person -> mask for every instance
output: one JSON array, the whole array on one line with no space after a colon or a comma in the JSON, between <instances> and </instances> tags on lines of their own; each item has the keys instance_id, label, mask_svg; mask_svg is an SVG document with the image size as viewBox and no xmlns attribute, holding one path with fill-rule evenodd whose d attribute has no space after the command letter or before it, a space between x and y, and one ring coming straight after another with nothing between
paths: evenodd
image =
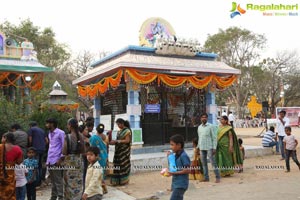
<instances>
[{"instance_id":1,"label":"person","mask_svg":"<svg viewBox=\"0 0 300 200\"><path fill-rule=\"evenodd\" d=\"M222 116L227 116L227 114L225 110L224 109L221 115Z\"/></svg>"},{"instance_id":2,"label":"person","mask_svg":"<svg viewBox=\"0 0 300 200\"><path fill-rule=\"evenodd\" d=\"M30 128L28 131L28 138L29 142L28 146L30 147L34 147L36 150L36 157L38 161L38 171L37 175L36 186L40 186L41 184L42 179L45 179L45 177L42 177L42 172L43 158L45 153L46 147L47 142L48 144L48 140L44 130L40 128L37 126L37 122L33 121L29 123Z\"/></svg>"},{"instance_id":3,"label":"person","mask_svg":"<svg viewBox=\"0 0 300 200\"><path fill-rule=\"evenodd\" d=\"M1 200L16 200L15 175L15 170L14 172L15 164L19 164L22 163L23 159L22 151L20 147L16 145L14 145L15 139L15 135L11 132L7 132L2 138L2 144L0 144L0 166L2 166L0 169L0 190L2 195L1 196Z\"/></svg>"},{"instance_id":4,"label":"person","mask_svg":"<svg viewBox=\"0 0 300 200\"><path fill-rule=\"evenodd\" d=\"M15 167L16 186L16 200L25 200L26 190L26 185L27 181L26 179L26 175L28 172L27 168L26 167L22 162L20 165L16 164Z\"/></svg>"},{"instance_id":5,"label":"person","mask_svg":"<svg viewBox=\"0 0 300 200\"><path fill-rule=\"evenodd\" d=\"M229 125L227 116L222 116L220 120L220 125L217 132L217 140L216 161L219 168L221 172L221 176L229 176L233 174L234 173L234 169L239 167L243 162L242 158L240 154L240 150L236 134L235 133L232 126Z\"/></svg>"},{"instance_id":6,"label":"person","mask_svg":"<svg viewBox=\"0 0 300 200\"><path fill-rule=\"evenodd\" d=\"M107 136L103 134L104 130L104 124L99 124L96 128L97 134L92 136L89 141L90 145L91 146L95 146L99 148L100 152L99 157L100 157L98 162L103 169L106 169L108 160L107 146L109 145L108 137ZM104 180L105 179L104 172L106 171L103 171L103 183L102 181L103 192L104 194L107 193L107 189Z\"/></svg>"},{"instance_id":7,"label":"person","mask_svg":"<svg viewBox=\"0 0 300 200\"><path fill-rule=\"evenodd\" d=\"M64 199L70 199L79 200L81 199L83 190L82 185L82 177L83 171L82 167L83 163L82 159L82 155L84 152L84 143L83 136L79 132L78 121L74 118L70 118L67 123L67 128L70 133L65 135L63 152L64 158L64 166L67 168L63 170L64 190Z\"/></svg>"},{"instance_id":8,"label":"person","mask_svg":"<svg viewBox=\"0 0 300 200\"><path fill-rule=\"evenodd\" d=\"M283 160L285 159L285 155L283 141L284 137L286 136L285 131L285 127L288 127L290 122L289 118L286 117L286 111L282 110L279 112L279 116L277 120L276 121L276 127L277 129L276 136L278 139L279 143L279 147L281 155L281 160Z\"/></svg>"},{"instance_id":9,"label":"person","mask_svg":"<svg viewBox=\"0 0 300 200\"><path fill-rule=\"evenodd\" d=\"M84 151L85 153L86 151L90 145L89 144L89 140L90 136L88 132L88 127L87 129L86 125L83 124L79 126L79 130L80 134L84 135L83 136L84 144ZM87 157L86 159L86 155L84 152L82 160L83 160L83 185L82 183L83 187L83 192L85 188L85 180L88 164Z\"/></svg>"},{"instance_id":10,"label":"person","mask_svg":"<svg viewBox=\"0 0 300 200\"><path fill-rule=\"evenodd\" d=\"M94 118L92 117L87 117L85 124L88 129L88 132L90 136L93 135L94 123Z\"/></svg>"},{"instance_id":11,"label":"person","mask_svg":"<svg viewBox=\"0 0 300 200\"><path fill-rule=\"evenodd\" d=\"M243 144L243 141L240 137L238 140L240 152L241 158L243 161L242 165L241 163L240 166L239 173L243 172L243 165L245 158L245 150L242 144Z\"/></svg>"},{"instance_id":12,"label":"person","mask_svg":"<svg viewBox=\"0 0 300 200\"><path fill-rule=\"evenodd\" d=\"M10 126L10 129L13 133L15 137L15 145L17 145L22 149L23 155L24 156L26 155L26 151L28 147L28 134L24 131L22 130L20 125L16 123Z\"/></svg>"},{"instance_id":13,"label":"person","mask_svg":"<svg viewBox=\"0 0 300 200\"><path fill-rule=\"evenodd\" d=\"M36 150L34 147L30 147L27 151L27 157L24 161L24 164L28 170L28 173L26 177L27 181L26 187L27 193L27 199L30 200L35 200L36 198L36 181L38 165L38 161L39 160L35 159Z\"/></svg>"},{"instance_id":14,"label":"person","mask_svg":"<svg viewBox=\"0 0 300 200\"><path fill-rule=\"evenodd\" d=\"M65 132L58 128L57 129L57 124L58 124L57 120L53 118L50 118L46 120L46 126L49 130L48 138L49 140L49 147L47 159L46 163L49 169L50 178L52 187L51 192L51 196L50 200L56 200L58 196L58 200L63 200L63 171L59 169L63 160L63 152L62 154L63 149L65 134Z\"/></svg>"},{"instance_id":15,"label":"person","mask_svg":"<svg viewBox=\"0 0 300 200\"><path fill-rule=\"evenodd\" d=\"M267 132L263 135L262 142L262 146L265 147L271 147L276 146L276 152L279 153L279 146L277 140L277 138L275 132L274 134L275 130L274 126L271 126Z\"/></svg>"},{"instance_id":16,"label":"person","mask_svg":"<svg viewBox=\"0 0 300 200\"><path fill-rule=\"evenodd\" d=\"M200 152L198 146L198 138L194 138L192 141L193 145L193 156L191 166L191 173L189 175L189 179L192 180L203 180L204 176L203 175L203 169L202 164L200 158Z\"/></svg>"},{"instance_id":17,"label":"person","mask_svg":"<svg viewBox=\"0 0 300 200\"><path fill-rule=\"evenodd\" d=\"M117 185L124 185L129 183L129 179L131 166L130 160L131 146L131 139L132 135L129 122L128 121L121 118L116 119L116 123L119 129L120 129L117 134L117 140L113 140L109 143L112 145L115 145L115 151L113 161L114 168L112 177L111 178L111 184L116 186Z\"/></svg>"},{"instance_id":18,"label":"person","mask_svg":"<svg viewBox=\"0 0 300 200\"><path fill-rule=\"evenodd\" d=\"M82 197L83 200L101 200L102 198L103 193L101 185L102 183L102 168L99 163L100 162L97 162L99 158L98 156L100 153L100 151L98 147L89 147L86 152L88 163L89 161L89 166L88 166L86 178L85 183L85 189L83 194Z\"/></svg>"},{"instance_id":19,"label":"person","mask_svg":"<svg viewBox=\"0 0 300 200\"><path fill-rule=\"evenodd\" d=\"M175 158L176 170L177 171L173 172L168 171L168 176L172 176L172 181L171 188L172 192L170 200L183 200L184 193L185 193L188 188L189 183L190 165L191 165L189 156L188 156L184 150L184 139L181 135L177 134L173 135L170 139L170 147L173 153L175 153Z\"/></svg>"},{"instance_id":20,"label":"person","mask_svg":"<svg viewBox=\"0 0 300 200\"><path fill-rule=\"evenodd\" d=\"M234 122L235 118L232 112L230 110L228 117L230 124L232 127L233 129L234 127Z\"/></svg>"},{"instance_id":21,"label":"person","mask_svg":"<svg viewBox=\"0 0 300 200\"><path fill-rule=\"evenodd\" d=\"M207 122L208 118L208 117L207 113L203 113L202 115L201 113L201 123L198 128L197 133L198 131L198 147L200 151L200 156L203 168L204 176L204 182L209 182L209 176L207 160L207 156L209 157L211 165L212 165L216 177L216 181L214 182L219 183L220 181L220 174L216 163L215 156L217 144L217 137L215 129L215 127L211 124Z\"/></svg>"},{"instance_id":22,"label":"person","mask_svg":"<svg viewBox=\"0 0 300 200\"><path fill-rule=\"evenodd\" d=\"M285 127L285 131L286 135L283 140L285 152L286 153L285 157L286 165L286 172L290 172L290 164L289 162L291 156L294 162L295 162L299 169L300 171L300 164L297 158L296 152L296 148L298 144L298 142L294 135L291 134L291 127L287 126L289 127Z\"/></svg>"}]
</instances>

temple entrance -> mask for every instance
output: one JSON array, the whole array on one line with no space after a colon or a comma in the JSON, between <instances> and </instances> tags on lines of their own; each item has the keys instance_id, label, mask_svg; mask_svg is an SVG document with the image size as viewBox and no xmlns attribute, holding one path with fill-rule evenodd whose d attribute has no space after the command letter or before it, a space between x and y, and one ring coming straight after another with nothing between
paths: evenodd
<instances>
[{"instance_id":1,"label":"temple entrance","mask_svg":"<svg viewBox=\"0 0 300 200\"><path fill-rule=\"evenodd\" d=\"M164 87L152 86L145 87L142 87L140 96L142 109L141 124L143 131L143 140L145 145L161 145L169 142L170 137L175 134L182 134L186 141L191 141L193 137L197 137L197 128L200 123L200 114L205 111L206 106L205 101L205 91L193 88L179 87L181 88L172 89Z\"/></svg>"}]
</instances>

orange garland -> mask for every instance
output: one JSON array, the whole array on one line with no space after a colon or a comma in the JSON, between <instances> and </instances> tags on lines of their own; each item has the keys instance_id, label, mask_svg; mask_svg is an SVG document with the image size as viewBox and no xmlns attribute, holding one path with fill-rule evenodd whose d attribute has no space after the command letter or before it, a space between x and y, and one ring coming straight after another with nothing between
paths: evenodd
<instances>
[{"instance_id":1,"label":"orange garland","mask_svg":"<svg viewBox=\"0 0 300 200\"><path fill-rule=\"evenodd\" d=\"M207 87L209 83L215 84L221 88L225 88L233 84L237 79L237 75L233 75L225 77L220 77L216 75L209 75L204 77L196 76L176 76L164 74L150 72L146 72L128 68L125 71L125 80L128 80L128 76L132 78L136 83L141 84L149 84L157 79L158 84L162 82L170 87L177 87L182 85L186 83L190 83L194 88L201 89ZM109 86L115 88L119 86L123 73L120 69L117 73L112 76L104 78L100 81L98 83L85 86L78 86L78 92L81 97L86 97L95 98L98 92L101 94L105 93L108 90Z\"/></svg>"},{"instance_id":2,"label":"orange garland","mask_svg":"<svg viewBox=\"0 0 300 200\"><path fill-rule=\"evenodd\" d=\"M88 97L92 99L96 97L98 93L98 92L103 95L108 89L110 85L112 88L117 88L119 85L120 84L123 73L120 69L117 73L109 77L104 78L98 82L98 83L85 86L82 86L78 85L78 93L82 98Z\"/></svg>"},{"instance_id":3,"label":"orange garland","mask_svg":"<svg viewBox=\"0 0 300 200\"><path fill-rule=\"evenodd\" d=\"M22 88L29 88L33 90L40 90L42 87L43 80L44 74L42 73L26 74L22 74L14 72L5 72L0 74L0 87L15 86L13 87ZM26 76L30 76L32 77L30 81L26 81ZM11 78L8 76L12 74L16 76L15 77L12 81ZM21 79L22 81L22 85L18 85L17 82L17 81ZM2 82L7 81L6 85Z\"/></svg>"}]
</instances>

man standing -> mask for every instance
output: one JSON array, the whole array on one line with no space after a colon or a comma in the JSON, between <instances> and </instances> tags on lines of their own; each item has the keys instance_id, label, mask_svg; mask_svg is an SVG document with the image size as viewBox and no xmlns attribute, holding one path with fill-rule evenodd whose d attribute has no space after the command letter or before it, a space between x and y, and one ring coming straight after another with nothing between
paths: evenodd
<instances>
[{"instance_id":1,"label":"man standing","mask_svg":"<svg viewBox=\"0 0 300 200\"><path fill-rule=\"evenodd\" d=\"M33 121L29 123L30 128L28 132L28 135L29 147L34 147L36 150L36 155L38 162L38 172L36 186L40 186L41 184L41 180L45 178L43 177L42 176L42 160L45 153L46 147L47 142L48 144L48 140L45 133L43 129L42 129L37 126L37 122Z\"/></svg>"},{"instance_id":2,"label":"man standing","mask_svg":"<svg viewBox=\"0 0 300 200\"><path fill-rule=\"evenodd\" d=\"M285 132L285 127L288 127L290 122L288 118L286 116L286 111L283 110L279 112L279 116L276 123L277 132L276 133L276 137L278 137L279 145L280 152L282 157L281 160L285 160L285 156L283 140L286 135Z\"/></svg>"},{"instance_id":3,"label":"man standing","mask_svg":"<svg viewBox=\"0 0 300 200\"><path fill-rule=\"evenodd\" d=\"M46 126L49 130L49 134L48 136L49 142L49 146L48 155L46 163L48 165L52 187L51 196L50 200L56 200L58 196L58 200L63 200L63 170L60 169L61 163L63 159L63 155L62 152L64 144L65 132L57 128L57 120L53 118L49 118L51 119L46 120Z\"/></svg>"},{"instance_id":4,"label":"man standing","mask_svg":"<svg viewBox=\"0 0 300 200\"><path fill-rule=\"evenodd\" d=\"M214 172L216 176L216 183L220 183L220 173L216 163L215 156L217 144L217 136L215 127L211 124L207 122L208 118L208 115L204 112L201 116L201 124L198 128L198 147L200 150L201 158L201 162L202 162L205 179L204 181L207 182L209 181L209 177L207 159L207 155L209 158L211 163L214 170Z\"/></svg>"},{"instance_id":5,"label":"man standing","mask_svg":"<svg viewBox=\"0 0 300 200\"><path fill-rule=\"evenodd\" d=\"M234 127L234 125L233 125L235 118L232 112L230 110L228 117L230 123L232 127L233 129Z\"/></svg>"},{"instance_id":6,"label":"man standing","mask_svg":"<svg viewBox=\"0 0 300 200\"><path fill-rule=\"evenodd\" d=\"M28 134L24 131L22 130L20 125L16 123L16 124L11 125L11 127L10 128L14 135L15 139L15 145L18 145L21 149L23 153L23 157L25 157L27 153L25 152L27 152L28 144Z\"/></svg>"}]
</instances>

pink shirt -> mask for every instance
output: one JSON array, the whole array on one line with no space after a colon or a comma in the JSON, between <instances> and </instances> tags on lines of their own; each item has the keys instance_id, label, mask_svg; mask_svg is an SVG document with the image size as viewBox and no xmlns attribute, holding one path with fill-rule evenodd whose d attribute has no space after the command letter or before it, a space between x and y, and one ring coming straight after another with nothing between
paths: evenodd
<instances>
[{"instance_id":1,"label":"pink shirt","mask_svg":"<svg viewBox=\"0 0 300 200\"><path fill-rule=\"evenodd\" d=\"M286 144L286 149L289 150L295 150L296 148L296 143L294 135L288 135L290 136L285 136L283 140L283 142L287 143Z\"/></svg>"}]
</instances>

